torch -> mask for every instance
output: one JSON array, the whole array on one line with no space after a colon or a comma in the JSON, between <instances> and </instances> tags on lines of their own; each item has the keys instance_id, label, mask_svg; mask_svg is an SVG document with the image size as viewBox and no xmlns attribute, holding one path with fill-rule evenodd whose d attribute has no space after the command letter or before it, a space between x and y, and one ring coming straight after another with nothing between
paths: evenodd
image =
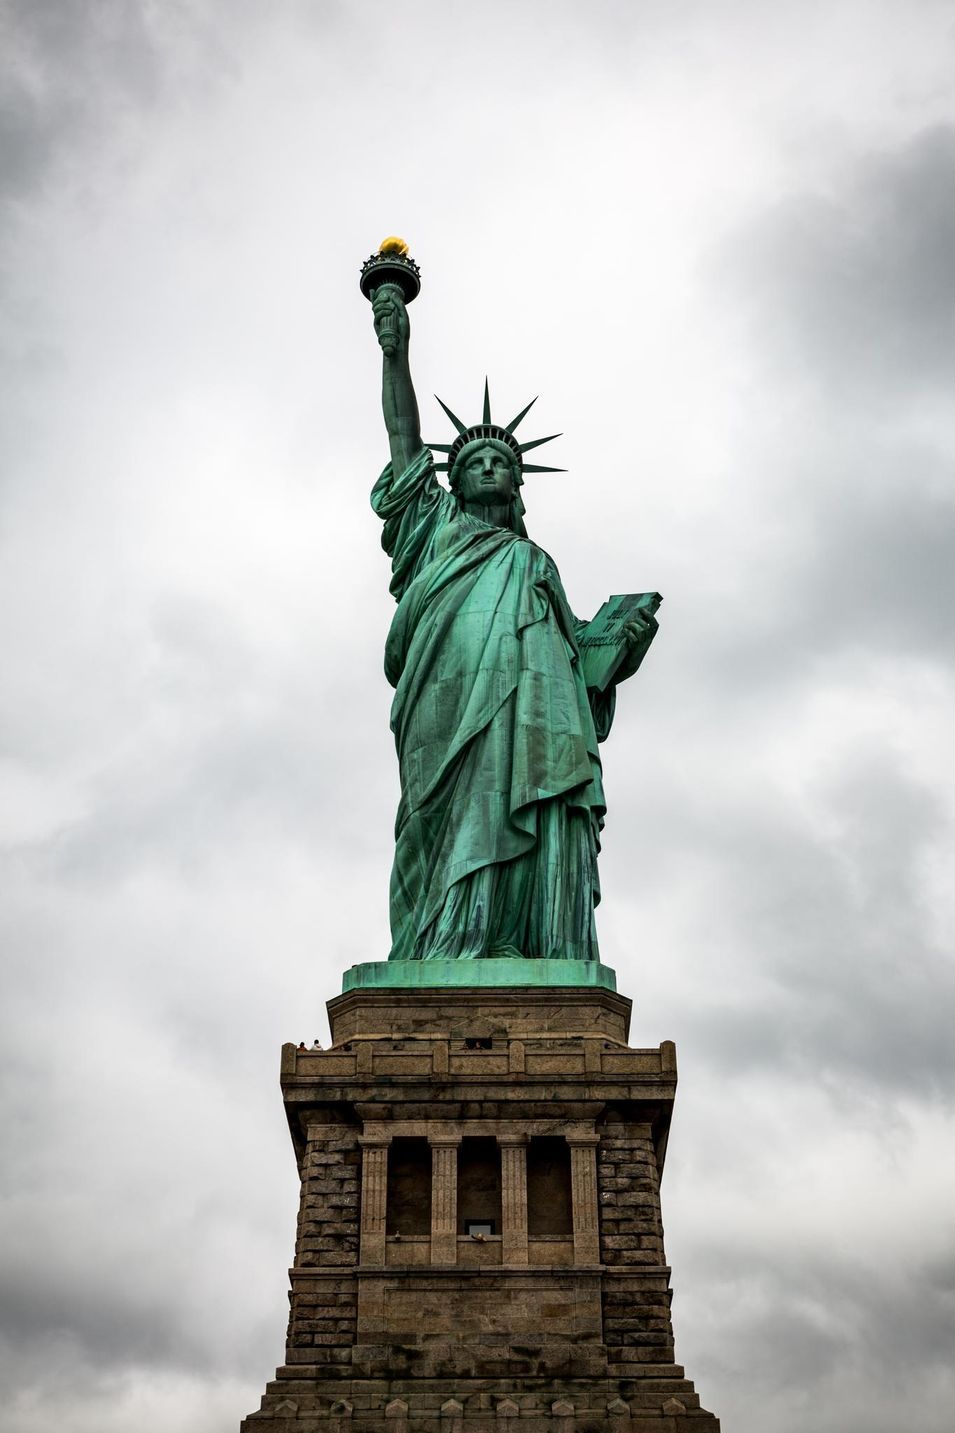
<instances>
[{"instance_id":1,"label":"torch","mask_svg":"<svg viewBox=\"0 0 955 1433\"><path fill-rule=\"evenodd\" d=\"M391 288L409 305L420 292L420 269L409 254L407 242L397 237L389 237L382 241L378 251L367 259L362 267L360 277L360 290L370 302L379 290ZM394 356L397 346L397 335L394 316L390 314L383 318L380 331L383 351L387 356Z\"/></svg>"}]
</instances>

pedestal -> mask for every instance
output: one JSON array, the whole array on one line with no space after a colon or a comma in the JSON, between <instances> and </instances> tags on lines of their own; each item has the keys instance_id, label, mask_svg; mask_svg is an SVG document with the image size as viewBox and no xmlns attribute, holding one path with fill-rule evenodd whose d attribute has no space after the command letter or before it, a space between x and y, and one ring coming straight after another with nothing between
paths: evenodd
<instances>
[{"instance_id":1,"label":"pedestal","mask_svg":"<svg viewBox=\"0 0 955 1433\"><path fill-rule=\"evenodd\" d=\"M675 1047L635 1050L627 1045L630 1001L604 986L406 989L357 985L328 1004L333 1046L322 1053L282 1047L282 1090L302 1182L286 1359L242 1433L267 1425L298 1433L504 1433L518 1419L521 1433L583 1433L648 1425L667 1433L719 1428L674 1360L669 1284L660 1213L660 1183L676 1083Z\"/></svg>"}]
</instances>

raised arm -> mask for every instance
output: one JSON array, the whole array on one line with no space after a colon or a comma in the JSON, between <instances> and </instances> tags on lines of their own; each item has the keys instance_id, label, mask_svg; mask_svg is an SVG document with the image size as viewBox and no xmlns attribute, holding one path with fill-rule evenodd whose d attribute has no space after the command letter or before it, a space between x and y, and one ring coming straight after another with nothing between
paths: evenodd
<instances>
[{"instance_id":1,"label":"raised arm","mask_svg":"<svg viewBox=\"0 0 955 1433\"><path fill-rule=\"evenodd\" d=\"M376 333L383 352L383 375L382 394L383 414L390 444L392 464L396 476L401 475L422 450L418 407L410 373L409 358L410 325L406 305L396 284L384 284L376 291L372 303Z\"/></svg>"}]
</instances>

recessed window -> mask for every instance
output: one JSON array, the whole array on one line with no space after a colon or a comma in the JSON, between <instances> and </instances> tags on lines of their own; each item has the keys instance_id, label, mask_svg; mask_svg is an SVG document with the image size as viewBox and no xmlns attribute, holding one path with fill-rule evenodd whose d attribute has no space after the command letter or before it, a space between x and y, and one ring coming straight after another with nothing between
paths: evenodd
<instances>
[{"instance_id":1,"label":"recessed window","mask_svg":"<svg viewBox=\"0 0 955 1433\"><path fill-rule=\"evenodd\" d=\"M458 1155L458 1233L471 1233L469 1226L490 1225L492 1232L501 1225L501 1166L500 1151L495 1138L466 1136L462 1139Z\"/></svg>"},{"instance_id":2,"label":"recessed window","mask_svg":"<svg viewBox=\"0 0 955 1433\"><path fill-rule=\"evenodd\" d=\"M492 1050L492 1039L488 1037L472 1037L464 1039L465 1050Z\"/></svg>"},{"instance_id":3,"label":"recessed window","mask_svg":"<svg viewBox=\"0 0 955 1433\"><path fill-rule=\"evenodd\" d=\"M542 1136L530 1138L527 1153L528 1234L532 1236L571 1234L573 1229L570 1150L566 1140L561 1137Z\"/></svg>"},{"instance_id":4,"label":"recessed window","mask_svg":"<svg viewBox=\"0 0 955 1433\"><path fill-rule=\"evenodd\" d=\"M425 1235L431 1232L432 1155L427 1140L423 1138L395 1138L389 1147L388 1164L386 1229L389 1235Z\"/></svg>"}]
</instances>

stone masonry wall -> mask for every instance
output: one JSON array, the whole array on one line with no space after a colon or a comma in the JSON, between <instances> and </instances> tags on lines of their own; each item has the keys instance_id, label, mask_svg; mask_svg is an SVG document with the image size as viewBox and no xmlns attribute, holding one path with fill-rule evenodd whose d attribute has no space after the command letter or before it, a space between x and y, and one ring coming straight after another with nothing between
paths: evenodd
<instances>
[{"instance_id":1,"label":"stone masonry wall","mask_svg":"<svg viewBox=\"0 0 955 1433\"><path fill-rule=\"evenodd\" d=\"M673 1358L673 1339L670 1315L670 1299L664 1249L657 1164L649 1124L612 1121L603 1124L598 1155L598 1197L600 1213L601 1260L609 1269L603 1298L604 1334L610 1365L631 1365Z\"/></svg>"},{"instance_id":2,"label":"stone masonry wall","mask_svg":"<svg viewBox=\"0 0 955 1433\"><path fill-rule=\"evenodd\" d=\"M359 1257L359 1179L361 1159L357 1128L345 1125L311 1125L302 1166L302 1186L290 1304L287 1359L289 1363L348 1365L357 1328L357 1286L353 1271Z\"/></svg>"}]
</instances>

